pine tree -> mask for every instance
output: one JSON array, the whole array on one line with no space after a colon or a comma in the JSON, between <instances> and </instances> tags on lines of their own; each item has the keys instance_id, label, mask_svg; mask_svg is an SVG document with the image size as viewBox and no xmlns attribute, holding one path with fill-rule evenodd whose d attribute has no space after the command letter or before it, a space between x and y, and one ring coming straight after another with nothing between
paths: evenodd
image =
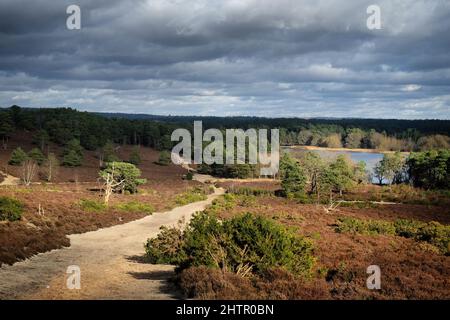
<instances>
[{"instance_id":1,"label":"pine tree","mask_svg":"<svg viewBox=\"0 0 450 320\"><path fill-rule=\"evenodd\" d=\"M22 165L23 162L28 159L28 156L22 148L19 147L12 151L11 157L8 164L17 166Z\"/></svg>"},{"instance_id":2,"label":"pine tree","mask_svg":"<svg viewBox=\"0 0 450 320\"><path fill-rule=\"evenodd\" d=\"M80 141L76 139L72 139L72 140L68 142L64 151L64 153L62 165L66 166L71 167L81 166L83 158L83 149L80 144Z\"/></svg>"},{"instance_id":3,"label":"pine tree","mask_svg":"<svg viewBox=\"0 0 450 320\"><path fill-rule=\"evenodd\" d=\"M82 162L82 157L74 150L72 150L63 157L63 162L61 163L65 166L72 167L81 166Z\"/></svg>"},{"instance_id":4,"label":"pine tree","mask_svg":"<svg viewBox=\"0 0 450 320\"><path fill-rule=\"evenodd\" d=\"M45 157L41 150L38 148L34 148L28 153L28 157L31 159L35 160L38 165L41 166L45 160Z\"/></svg>"},{"instance_id":5,"label":"pine tree","mask_svg":"<svg viewBox=\"0 0 450 320\"><path fill-rule=\"evenodd\" d=\"M138 165L140 164L141 160L139 149L139 147L135 146L132 151L130 156L129 161L131 164Z\"/></svg>"},{"instance_id":6,"label":"pine tree","mask_svg":"<svg viewBox=\"0 0 450 320\"><path fill-rule=\"evenodd\" d=\"M306 176L303 170L299 165L296 160L286 153L283 156L280 163L281 183L282 190L284 195L288 197L294 197L303 195L305 190L306 180Z\"/></svg>"}]
</instances>

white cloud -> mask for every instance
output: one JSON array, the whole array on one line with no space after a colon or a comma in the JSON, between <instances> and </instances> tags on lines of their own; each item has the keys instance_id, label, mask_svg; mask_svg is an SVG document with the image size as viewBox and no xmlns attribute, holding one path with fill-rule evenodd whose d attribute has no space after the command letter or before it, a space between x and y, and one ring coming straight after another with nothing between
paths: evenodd
<instances>
[{"instance_id":1,"label":"white cloud","mask_svg":"<svg viewBox=\"0 0 450 320\"><path fill-rule=\"evenodd\" d=\"M407 92L412 92L420 90L422 87L421 85L411 84L403 86L401 90Z\"/></svg>"}]
</instances>

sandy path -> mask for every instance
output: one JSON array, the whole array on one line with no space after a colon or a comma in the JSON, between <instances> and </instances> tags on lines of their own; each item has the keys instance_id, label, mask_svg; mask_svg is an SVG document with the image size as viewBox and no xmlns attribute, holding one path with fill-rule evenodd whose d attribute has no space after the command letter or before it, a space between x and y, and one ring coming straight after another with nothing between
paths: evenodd
<instances>
[{"instance_id":1,"label":"sandy path","mask_svg":"<svg viewBox=\"0 0 450 320\"><path fill-rule=\"evenodd\" d=\"M15 177L5 173L1 171L0 170L0 175L3 175L4 177L4 179L1 183L0 181L0 186L7 185L16 185L20 184L20 178Z\"/></svg>"},{"instance_id":2,"label":"sandy path","mask_svg":"<svg viewBox=\"0 0 450 320\"><path fill-rule=\"evenodd\" d=\"M19 262L11 266L3 266L0 270L0 299L168 299L181 297L167 280L174 274L172 266L144 264L138 260L144 253L143 245L147 238L154 236L158 233L160 225L176 225L179 220L184 217L187 221L195 211L201 211L217 197L224 192L223 189L216 189L214 194L209 195L207 200L194 203L179 207L167 212L159 213L132 222L78 235L70 235L71 247L60 249L37 255L25 261ZM71 265L79 265L81 272L81 290L69 290L66 286L66 268Z\"/></svg>"}]
</instances>

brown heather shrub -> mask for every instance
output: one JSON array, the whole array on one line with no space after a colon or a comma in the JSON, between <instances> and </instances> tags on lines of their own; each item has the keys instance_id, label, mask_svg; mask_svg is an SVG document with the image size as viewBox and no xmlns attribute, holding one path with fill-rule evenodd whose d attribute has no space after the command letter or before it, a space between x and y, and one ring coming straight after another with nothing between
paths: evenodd
<instances>
[{"instance_id":1,"label":"brown heather shrub","mask_svg":"<svg viewBox=\"0 0 450 320\"><path fill-rule=\"evenodd\" d=\"M266 272L262 278L256 280L255 286L258 288L258 292L262 292L264 296L260 298L274 300L317 300L330 299L329 287L324 279L317 279L307 280L297 277L285 270L281 269L271 269Z\"/></svg>"},{"instance_id":2,"label":"brown heather shrub","mask_svg":"<svg viewBox=\"0 0 450 320\"><path fill-rule=\"evenodd\" d=\"M250 279L243 278L233 273L223 271L219 269L208 268L204 266L193 267L183 270L179 276L179 284L187 298L208 299L222 299L226 300L237 299L259 299L255 288L253 287Z\"/></svg>"},{"instance_id":3,"label":"brown heather shrub","mask_svg":"<svg viewBox=\"0 0 450 320\"><path fill-rule=\"evenodd\" d=\"M277 300L330 299L329 287L324 279L304 280L282 269L275 269L269 270L261 277L256 276L252 278L243 278L233 273L222 271L218 269L213 269L202 266L200 267L193 267L183 270L179 277L179 284L184 292L189 298L203 299L212 299L235 300L243 299L248 300L262 299Z\"/></svg>"}]
</instances>

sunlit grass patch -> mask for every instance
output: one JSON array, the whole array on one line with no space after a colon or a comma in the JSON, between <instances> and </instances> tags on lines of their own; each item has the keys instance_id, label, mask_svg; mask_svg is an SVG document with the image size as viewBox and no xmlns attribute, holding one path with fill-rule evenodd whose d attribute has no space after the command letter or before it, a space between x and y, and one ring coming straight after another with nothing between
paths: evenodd
<instances>
[{"instance_id":1,"label":"sunlit grass patch","mask_svg":"<svg viewBox=\"0 0 450 320\"><path fill-rule=\"evenodd\" d=\"M145 213L149 215L153 213L155 210L153 206L152 205L136 201L129 201L131 202L121 203L115 206L118 210L130 212L140 212Z\"/></svg>"},{"instance_id":2,"label":"sunlit grass patch","mask_svg":"<svg viewBox=\"0 0 450 320\"><path fill-rule=\"evenodd\" d=\"M78 201L78 204L81 208L82 209L89 212L101 212L107 209L106 205L102 202L97 200L86 199L82 199Z\"/></svg>"}]
</instances>

